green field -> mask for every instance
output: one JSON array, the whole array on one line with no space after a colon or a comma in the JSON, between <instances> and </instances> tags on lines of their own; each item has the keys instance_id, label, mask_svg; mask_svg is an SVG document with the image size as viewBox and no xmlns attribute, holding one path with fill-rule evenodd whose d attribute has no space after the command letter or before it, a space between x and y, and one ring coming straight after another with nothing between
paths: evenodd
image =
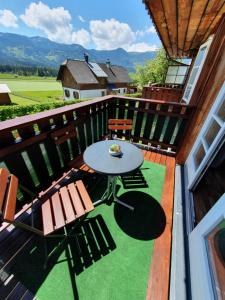
<instances>
[{"instance_id":1,"label":"green field","mask_svg":"<svg viewBox=\"0 0 225 300\"><path fill-rule=\"evenodd\" d=\"M7 84L12 92L23 91L51 91L62 90L62 88L61 83L51 80L42 80L14 79L5 79L1 78L0 80L0 84Z\"/></svg>"},{"instance_id":2,"label":"green field","mask_svg":"<svg viewBox=\"0 0 225 300\"><path fill-rule=\"evenodd\" d=\"M0 84L7 84L10 89L12 93L10 96L13 104L21 105L32 104L36 104L46 102L60 101L63 100L63 95L61 83L56 81L56 78L50 77L24 76L17 76L13 74L6 74L0 73Z\"/></svg>"},{"instance_id":3,"label":"green field","mask_svg":"<svg viewBox=\"0 0 225 300\"><path fill-rule=\"evenodd\" d=\"M8 73L0 73L0 79L21 80L31 80L46 81L46 80L49 81L54 81L57 79L54 77L47 77L33 76L35 75L29 76L21 76L16 74Z\"/></svg>"}]
</instances>

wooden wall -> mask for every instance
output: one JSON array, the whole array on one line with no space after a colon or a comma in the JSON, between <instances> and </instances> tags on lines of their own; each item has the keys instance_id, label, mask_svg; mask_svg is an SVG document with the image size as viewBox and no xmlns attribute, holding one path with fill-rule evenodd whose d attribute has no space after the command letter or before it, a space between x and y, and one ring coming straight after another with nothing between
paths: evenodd
<instances>
[{"instance_id":1,"label":"wooden wall","mask_svg":"<svg viewBox=\"0 0 225 300\"><path fill-rule=\"evenodd\" d=\"M190 125L184 137L183 142L180 146L176 159L177 163L182 164L186 161L188 155L191 150L201 128L204 123L211 108L220 90L225 79L225 16L223 16L215 34L213 41L210 48L205 62L201 73L190 101L190 105L196 105L196 109L194 113L190 122Z\"/></svg>"},{"instance_id":2,"label":"wooden wall","mask_svg":"<svg viewBox=\"0 0 225 300\"><path fill-rule=\"evenodd\" d=\"M11 101L10 97L8 93L0 93L0 105L7 105L11 103Z\"/></svg>"},{"instance_id":3,"label":"wooden wall","mask_svg":"<svg viewBox=\"0 0 225 300\"><path fill-rule=\"evenodd\" d=\"M65 67L62 72L63 73L62 76L62 86L65 87L76 89L79 89L78 86L77 82L74 79L72 75L69 70Z\"/></svg>"}]
</instances>

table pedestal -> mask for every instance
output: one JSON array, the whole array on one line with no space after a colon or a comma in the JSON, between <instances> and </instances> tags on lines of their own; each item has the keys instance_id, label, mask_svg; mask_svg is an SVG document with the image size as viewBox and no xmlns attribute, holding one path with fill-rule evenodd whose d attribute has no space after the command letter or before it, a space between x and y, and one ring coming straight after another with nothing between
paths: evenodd
<instances>
[{"instance_id":1,"label":"table pedestal","mask_svg":"<svg viewBox=\"0 0 225 300\"><path fill-rule=\"evenodd\" d=\"M101 199L93 203L95 205L99 204L105 201L110 200L111 194L113 197L113 201L127 208L128 208L133 211L134 209L135 208L119 200L116 195L116 182L117 176L113 176L109 175L108 177L107 188Z\"/></svg>"}]
</instances>

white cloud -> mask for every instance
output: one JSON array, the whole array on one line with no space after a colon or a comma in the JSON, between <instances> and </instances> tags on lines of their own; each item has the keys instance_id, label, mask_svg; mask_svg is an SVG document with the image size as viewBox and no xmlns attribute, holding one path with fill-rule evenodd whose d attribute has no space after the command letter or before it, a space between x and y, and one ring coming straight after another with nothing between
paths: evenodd
<instances>
[{"instance_id":1,"label":"white cloud","mask_svg":"<svg viewBox=\"0 0 225 300\"><path fill-rule=\"evenodd\" d=\"M135 33L137 37L142 37L148 34L155 34L156 32L156 30L154 26L153 25L148 28L143 30L137 30Z\"/></svg>"},{"instance_id":2,"label":"white cloud","mask_svg":"<svg viewBox=\"0 0 225 300\"><path fill-rule=\"evenodd\" d=\"M151 51L155 51L159 48L155 45L148 45L147 43L143 42L139 43L135 43L130 45L125 49L129 52L144 52Z\"/></svg>"},{"instance_id":3,"label":"white cloud","mask_svg":"<svg viewBox=\"0 0 225 300\"><path fill-rule=\"evenodd\" d=\"M4 26L5 27L12 27L16 28L18 27L17 20L18 18L11 12L13 11L7 10L0 10L0 25Z\"/></svg>"},{"instance_id":4,"label":"white cloud","mask_svg":"<svg viewBox=\"0 0 225 300\"><path fill-rule=\"evenodd\" d=\"M87 30L82 29L76 32L73 31L72 18L68 10L66 10L62 7L51 8L45 4L40 1L39 3L32 2L26 10L24 14L19 17L24 21L27 26L43 31L47 37L51 40L56 42L70 44L76 41L86 47L90 39L89 34Z\"/></svg>"},{"instance_id":5,"label":"white cloud","mask_svg":"<svg viewBox=\"0 0 225 300\"><path fill-rule=\"evenodd\" d=\"M78 15L78 19L83 23L85 22L85 20L82 16Z\"/></svg>"},{"instance_id":6,"label":"white cloud","mask_svg":"<svg viewBox=\"0 0 225 300\"><path fill-rule=\"evenodd\" d=\"M108 50L115 49L121 47L125 48L129 46L134 40L135 39L135 35L133 31L131 29L128 24L119 22L118 20L113 19L107 20L107 19L104 21L98 20L94 20L90 21L90 29L92 37L92 39L96 46L96 49L101 50Z\"/></svg>"},{"instance_id":7,"label":"white cloud","mask_svg":"<svg viewBox=\"0 0 225 300\"><path fill-rule=\"evenodd\" d=\"M79 44L85 47L86 46L90 43L91 37L90 39L90 35L88 31L84 29L82 29L72 33L72 42L78 44Z\"/></svg>"},{"instance_id":8,"label":"white cloud","mask_svg":"<svg viewBox=\"0 0 225 300\"><path fill-rule=\"evenodd\" d=\"M155 32L156 34L156 30L154 26L153 25L149 27L146 31L146 33L150 33L148 34L152 33L154 34Z\"/></svg>"}]
</instances>

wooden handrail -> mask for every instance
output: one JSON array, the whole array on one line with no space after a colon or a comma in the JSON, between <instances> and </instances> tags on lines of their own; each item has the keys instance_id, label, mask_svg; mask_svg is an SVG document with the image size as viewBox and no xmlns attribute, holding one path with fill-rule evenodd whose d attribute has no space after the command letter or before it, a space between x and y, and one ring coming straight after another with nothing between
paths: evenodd
<instances>
[{"instance_id":1,"label":"wooden handrail","mask_svg":"<svg viewBox=\"0 0 225 300\"><path fill-rule=\"evenodd\" d=\"M20 179L21 184L33 191L38 192L42 190L60 174L69 169L70 162L80 155L85 149L89 145L100 140L108 134L108 119L131 119L133 124L131 135L134 142L139 143L139 142L148 147L154 148L158 151L163 151L172 155L176 155L176 152L188 123L194 107L185 104L169 102L158 100L134 98L113 95L103 97L35 114L4 121L0 123L0 162L3 162L8 169ZM74 134L70 136L67 141L59 146L52 140L51 135L60 130L65 130L69 126L74 127ZM118 130L117 135L119 138L127 134L122 130Z\"/></svg>"}]
</instances>

